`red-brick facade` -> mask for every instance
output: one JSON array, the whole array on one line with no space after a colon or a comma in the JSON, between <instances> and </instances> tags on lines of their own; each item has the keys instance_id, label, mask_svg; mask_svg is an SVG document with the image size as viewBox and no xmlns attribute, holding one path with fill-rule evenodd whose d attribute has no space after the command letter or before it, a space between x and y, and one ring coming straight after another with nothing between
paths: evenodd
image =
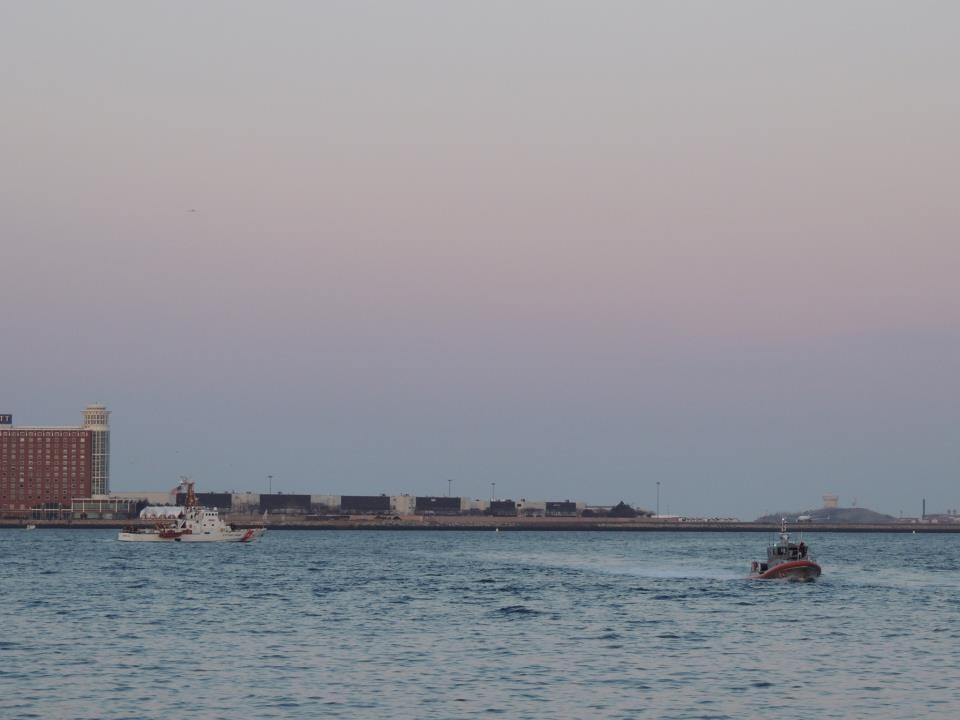
<instances>
[{"instance_id":1,"label":"red-brick facade","mask_svg":"<svg viewBox=\"0 0 960 720\"><path fill-rule=\"evenodd\" d=\"M12 428L0 429L0 512L22 511L60 506L69 509L73 498L89 497L91 493L92 459L92 431L79 428Z\"/></svg>"}]
</instances>

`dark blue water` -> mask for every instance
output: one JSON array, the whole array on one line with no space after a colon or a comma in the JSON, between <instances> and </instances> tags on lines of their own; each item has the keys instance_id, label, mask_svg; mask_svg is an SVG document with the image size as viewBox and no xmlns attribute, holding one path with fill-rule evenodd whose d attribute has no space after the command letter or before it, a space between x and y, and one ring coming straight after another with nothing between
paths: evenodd
<instances>
[{"instance_id":1,"label":"dark blue water","mask_svg":"<svg viewBox=\"0 0 960 720\"><path fill-rule=\"evenodd\" d=\"M960 535L806 535L825 576L811 584L767 583L743 580L751 559L760 557L768 537L762 534L425 532L272 532L256 545L131 544L114 541L115 531L0 530L0 718L449 718L495 716L514 718L654 717L659 718L867 718L955 717L960 711Z\"/></svg>"}]
</instances>

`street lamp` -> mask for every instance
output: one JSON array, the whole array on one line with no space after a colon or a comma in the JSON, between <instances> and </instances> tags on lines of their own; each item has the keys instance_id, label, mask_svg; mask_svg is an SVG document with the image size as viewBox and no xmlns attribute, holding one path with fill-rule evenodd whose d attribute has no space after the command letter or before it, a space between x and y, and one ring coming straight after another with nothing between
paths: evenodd
<instances>
[{"instance_id":1,"label":"street lamp","mask_svg":"<svg viewBox=\"0 0 960 720\"><path fill-rule=\"evenodd\" d=\"M660 516L660 488L661 482L656 480L657 495L656 504L656 515L658 519Z\"/></svg>"},{"instance_id":2,"label":"street lamp","mask_svg":"<svg viewBox=\"0 0 960 720\"><path fill-rule=\"evenodd\" d=\"M448 497L452 497L452 479L447 479L448 485Z\"/></svg>"},{"instance_id":3,"label":"street lamp","mask_svg":"<svg viewBox=\"0 0 960 720\"><path fill-rule=\"evenodd\" d=\"M268 486L269 492L272 496L272 481L273 477L272 475L268 475L267 477L268 481Z\"/></svg>"},{"instance_id":4,"label":"street lamp","mask_svg":"<svg viewBox=\"0 0 960 720\"><path fill-rule=\"evenodd\" d=\"M492 502L495 498L495 487L496 483L495 482L491 482L491 500Z\"/></svg>"}]
</instances>

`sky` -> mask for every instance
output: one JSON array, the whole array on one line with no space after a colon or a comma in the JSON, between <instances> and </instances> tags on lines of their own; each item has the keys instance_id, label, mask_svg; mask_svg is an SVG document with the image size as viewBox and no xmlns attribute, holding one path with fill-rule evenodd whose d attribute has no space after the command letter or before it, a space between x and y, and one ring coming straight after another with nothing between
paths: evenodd
<instances>
[{"instance_id":1,"label":"sky","mask_svg":"<svg viewBox=\"0 0 960 720\"><path fill-rule=\"evenodd\" d=\"M87 403L104 402L113 412L111 488L166 490L187 474L204 490L267 491L330 493L446 494L499 497L637 504L666 513L751 519L762 513L820 507L823 493L895 516L960 507L960 265L957 2L620 2L610 1L345 2L19 2L0 0L0 408L20 424L77 424Z\"/></svg>"}]
</instances>

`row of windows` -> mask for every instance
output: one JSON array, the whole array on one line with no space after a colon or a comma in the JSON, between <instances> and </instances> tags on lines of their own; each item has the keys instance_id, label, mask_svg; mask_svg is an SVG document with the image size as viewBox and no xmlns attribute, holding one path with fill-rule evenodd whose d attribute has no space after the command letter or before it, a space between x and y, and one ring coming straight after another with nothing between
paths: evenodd
<instances>
[{"instance_id":1,"label":"row of windows","mask_svg":"<svg viewBox=\"0 0 960 720\"><path fill-rule=\"evenodd\" d=\"M18 464L0 465L0 477L8 475L14 475L18 472L22 475L29 471L30 474L48 474L61 472L65 473L69 472L74 473L80 472L83 475L86 471L86 467L82 464L78 466L76 462L71 465L49 465L41 466Z\"/></svg>"},{"instance_id":2,"label":"row of windows","mask_svg":"<svg viewBox=\"0 0 960 720\"><path fill-rule=\"evenodd\" d=\"M26 500L39 500L43 501L47 498L70 497L71 495L70 491L66 489L51 493L0 493L0 498L9 498L13 497L22 498Z\"/></svg>"},{"instance_id":3,"label":"row of windows","mask_svg":"<svg viewBox=\"0 0 960 720\"><path fill-rule=\"evenodd\" d=\"M69 463L76 465L78 461L83 464L85 460L85 456L57 457L52 457L48 456L44 457L40 456L35 457L31 456L27 458L14 456L8 458L4 456L0 456L0 465L12 465L28 463L32 465L35 463L44 463L48 465L52 463L56 464L65 465Z\"/></svg>"},{"instance_id":4,"label":"row of windows","mask_svg":"<svg viewBox=\"0 0 960 720\"><path fill-rule=\"evenodd\" d=\"M86 443L82 438L79 443L76 441L46 440L42 441L38 440L36 442L22 439L18 442L8 442L4 441L0 442L0 449L32 448L41 446L47 448L60 448L77 447L86 448Z\"/></svg>"},{"instance_id":5,"label":"row of windows","mask_svg":"<svg viewBox=\"0 0 960 720\"><path fill-rule=\"evenodd\" d=\"M40 484L44 484L59 483L62 479L64 484L66 484L68 478L40 478L40 479L28 484L33 485L40 486ZM9 485L13 484L13 479L9 479L4 483L0 482L0 485L6 484Z\"/></svg>"},{"instance_id":6,"label":"row of windows","mask_svg":"<svg viewBox=\"0 0 960 720\"><path fill-rule=\"evenodd\" d=\"M22 430L18 432L14 430L0 430L0 440L15 437L23 437L31 439L67 437L72 438L85 438L89 434L87 430L79 430L59 432L53 432L48 430L47 432L36 432L29 430Z\"/></svg>"},{"instance_id":7,"label":"row of windows","mask_svg":"<svg viewBox=\"0 0 960 720\"><path fill-rule=\"evenodd\" d=\"M38 456L39 457L0 458L0 471L7 467L12 467L28 465L31 467L60 467L65 468L72 465L77 466L86 467L90 465L87 459L74 456L61 458L60 457L46 458Z\"/></svg>"},{"instance_id":8,"label":"row of windows","mask_svg":"<svg viewBox=\"0 0 960 720\"><path fill-rule=\"evenodd\" d=\"M0 492L0 498L7 498L14 497L30 499L42 500L46 498L62 498L71 497L75 494L68 489L65 489L54 492L42 493L36 493L32 494L28 493L8 493Z\"/></svg>"},{"instance_id":9,"label":"row of windows","mask_svg":"<svg viewBox=\"0 0 960 720\"><path fill-rule=\"evenodd\" d=\"M46 473L64 471L78 471L78 469L82 472L87 469L87 464L74 461L72 463L64 462L60 463L42 462L36 462L25 463L21 462L0 462L0 474L14 473L18 470L23 471L27 468L32 472Z\"/></svg>"},{"instance_id":10,"label":"row of windows","mask_svg":"<svg viewBox=\"0 0 960 720\"><path fill-rule=\"evenodd\" d=\"M36 461L30 460L29 462L12 460L8 461L0 462L0 472L6 470L23 469L24 467L46 469L57 469L78 468L85 469L88 465L87 463L74 460L69 462L65 460L61 462L55 462L38 460Z\"/></svg>"},{"instance_id":11,"label":"row of windows","mask_svg":"<svg viewBox=\"0 0 960 720\"><path fill-rule=\"evenodd\" d=\"M0 455L0 459L7 460L11 462L16 462L19 456L20 462L45 460L49 462L52 460L62 460L66 462L69 460L76 462L78 458L81 460L85 460L87 456L82 453L78 456L76 453L59 455L51 455L48 453L45 455L31 453L28 455L24 453L20 453L20 455Z\"/></svg>"},{"instance_id":12,"label":"row of windows","mask_svg":"<svg viewBox=\"0 0 960 720\"><path fill-rule=\"evenodd\" d=\"M64 478L47 478L37 481L26 483L21 479L19 482L12 479L0 483L0 488L5 487L14 487L18 485L28 489L63 485L65 487L69 485L71 487L79 484L83 484L83 478L78 479L74 478L62 477Z\"/></svg>"},{"instance_id":13,"label":"row of windows","mask_svg":"<svg viewBox=\"0 0 960 720\"><path fill-rule=\"evenodd\" d=\"M85 439L75 440L47 439L34 441L33 439L22 439L19 441L0 441L0 449L34 448L42 446L46 448L53 447L60 447L64 448L73 447L86 447Z\"/></svg>"},{"instance_id":14,"label":"row of windows","mask_svg":"<svg viewBox=\"0 0 960 720\"><path fill-rule=\"evenodd\" d=\"M14 451L8 452L0 451L0 457L24 458L28 457L33 458L47 457L62 458L82 456L86 458L87 454L83 449L79 453L75 450L61 450L59 449L52 451L48 449L44 450L39 449L35 452L31 451L22 451L18 452Z\"/></svg>"},{"instance_id":15,"label":"row of windows","mask_svg":"<svg viewBox=\"0 0 960 720\"><path fill-rule=\"evenodd\" d=\"M90 431L78 430L49 431L37 430L7 430L3 431L3 435L9 436L48 437L78 437L85 434Z\"/></svg>"},{"instance_id":16,"label":"row of windows","mask_svg":"<svg viewBox=\"0 0 960 720\"><path fill-rule=\"evenodd\" d=\"M42 458L48 461L53 460L61 460L66 461L71 460L75 463L78 458L82 460L86 458L86 455L81 453L79 456L75 453L71 454L63 453L61 456L48 454L43 455L39 453L35 455L31 453L30 455L24 454L13 454L9 456L5 454L0 455L0 459L14 461L19 457L21 463L28 459L31 463L35 460L40 461Z\"/></svg>"},{"instance_id":17,"label":"row of windows","mask_svg":"<svg viewBox=\"0 0 960 720\"><path fill-rule=\"evenodd\" d=\"M74 479L66 478L58 478L48 479L41 483L21 484L18 489L25 489L28 491L33 491L38 490L44 487L48 489L54 487L74 487L83 484L82 480L78 481ZM11 488L18 487L16 483L9 481L6 483L0 483L0 488L6 487Z\"/></svg>"},{"instance_id":18,"label":"row of windows","mask_svg":"<svg viewBox=\"0 0 960 720\"><path fill-rule=\"evenodd\" d=\"M58 449L54 451L37 449L37 452L29 452L21 450L20 452L13 451L9 453L0 451L0 457L5 458L40 458L42 457L60 459L75 458L79 456L83 457L87 457L87 453L82 450L79 453L75 450L68 451L66 450L61 451Z\"/></svg>"},{"instance_id":19,"label":"row of windows","mask_svg":"<svg viewBox=\"0 0 960 720\"><path fill-rule=\"evenodd\" d=\"M0 486L8 485L12 486L16 485L26 487L32 487L37 486L37 483L42 481L51 482L49 481L68 483L83 483L88 479L84 476L74 474L70 475L65 474L61 476L47 477L40 479L35 478L28 482L23 478L19 478L18 480L0 481Z\"/></svg>"},{"instance_id":20,"label":"row of windows","mask_svg":"<svg viewBox=\"0 0 960 720\"><path fill-rule=\"evenodd\" d=\"M61 462L74 461L86 459L86 454L54 454L54 455L38 453L36 455L32 454L21 453L9 455L0 454L0 460L5 462L9 461L14 462L18 461L21 462L27 461L32 462L49 461Z\"/></svg>"},{"instance_id":21,"label":"row of windows","mask_svg":"<svg viewBox=\"0 0 960 720\"><path fill-rule=\"evenodd\" d=\"M44 455L39 454L35 455L14 455L8 456L4 455L0 455L0 463L4 464L8 463L39 462L44 462L48 463L53 462L61 463L85 461L86 456L73 454L69 455Z\"/></svg>"},{"instance_id":22,"label":"row of windows","mask_svg":"<svg viewBox=\"0 0 960 720\"><path fill-rule=\"evenodd\" d=\"M0 447L4 448L9 447L13 448L26 446L28 447L40 445L49 446L72 446L85 445L85 438L80 438L79 441L75 439L31 439L33 438L14 440L12 439L0 438Z\"/></svg>"},{"instance_id":23,"label":"row of windows","mask_svg":"<svg viewBox=\"0 0 960 720\"><path fill-rule=\"evenodd\" d=\"M44 463L48 464L53 463L60 465L65 465L68 463L78 464L76 462L85 463L87 455L55 455L52 457L48 455L12 455L8 457L5 454L0 457L0 465L12 465L28 463Z\"/></svg>"},{"instance_id":24,"label":"row of windows","mask_svg":"<svg viewBox=\"0 0 960 720\"><path fill-rule=\"evenodd\" d=\"M9 485L10 486L18 485L24 487L39 487L41 483L51 483L49 482L68 484L84 483L87 479L82 476L70 475L48 477L26 481L22 478L18 479L12 479L0 482L0 487Z\"/></svg>"},{"instance_id":25,"label":"row of windows","mask_svg":"<svg viewBox=\"0 0 960 720\"><path fill-rule=\"evenodd\" d=\"M58 488L54 491L49 491L42 493L21 493L10 491L4 492L0 491L0 498L12 497L29 498L35 500L42 500L45 498L74 497L83 492L82 488Z\"/></svg>"},{"instance_id":26,"label":"row of windows","mask_svg":"<svg viewBox=\"0 0 960 720\"><path fill-rule=\"evenodd\" d=\"M65 468L35 468L31 465L29 468L12 466L6 468L0 467L0 477L12 476L28 477L38 477L54 475L65 475L70 474L76 476L77 474L84 475L86 474L83 469L78 470L77 467Z\"/></svg>"},{"instance_id":27,"label":"row of windows","mask_svg":"<svg viewBox=\"0 0 960 720\"><path fill-rule=\"evenodd\" d=\"M15 438L10 435L4 435L0 434L0 445L13 445L22 443L29 444L39 444L41 443L48 444L52 443L57 444L72 444L85 443L87 438L83 436L76 437L54 438L26 437L19 437Z\"/></svg>"},{"instance_id":28,"label":"row of windows","mask_svg":"<svg viewBox=\"0 0 960 720\"><path fill-rule=\"evenodd\" d=\"M48 487L46 488L34 488L27 486L13 486L9 488L4 488L0 485L0 491L5 492L51 493L55 493L78 490L89 487L89 484L81 481L72 481L68 484L65 482L55 488Z\"/></svg>"},{"instance_id":29,"label":"row of windows","mask_svg":"<svg viewBox=\"0 0 960 720\"><path fill-rule=\"evenodd\" d=\"M55 491L49 491L45 493L24 493L0 492L0 498L5 497L17 497L39 499L48 498L65 497L77 494L71 489L64 489L58 489Z\"/></svg>"}]
</instances>

